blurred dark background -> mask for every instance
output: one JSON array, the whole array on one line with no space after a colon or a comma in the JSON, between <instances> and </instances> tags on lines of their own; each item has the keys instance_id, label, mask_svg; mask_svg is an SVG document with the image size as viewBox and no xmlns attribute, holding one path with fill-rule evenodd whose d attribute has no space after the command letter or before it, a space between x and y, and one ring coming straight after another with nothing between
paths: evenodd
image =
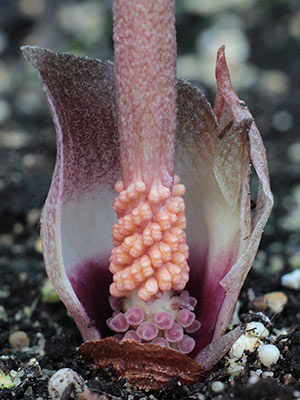
<instances>
[{"instance_id":1,"label":"blurred dark background","mask_svg":"<svg viewBox=\"0 0 300 400\"><path fill-rule=\"evenodd\" d=\"M300 0L177 0L178 75L191 81L200 87L212 102L215 94L214 68L217 49L225 43L233 84L241 99L245 100L256 120L264 140L268 155L272 186L275 197L275 207L265 232L262 244L255 263L255 268L278 274L293 268L300 268L300 32ZM20 271L30 267L44 273L39 238L38 223L42 206L48 192L55 161L55 132L45 98L35 72L22 56L19 47L25 44L46 47L56 51L65 51L80 55L113 60L112 25L112 1L14 0L0 0L0 265L2 272L12 267Z\"/></svg>"}]
</instances>

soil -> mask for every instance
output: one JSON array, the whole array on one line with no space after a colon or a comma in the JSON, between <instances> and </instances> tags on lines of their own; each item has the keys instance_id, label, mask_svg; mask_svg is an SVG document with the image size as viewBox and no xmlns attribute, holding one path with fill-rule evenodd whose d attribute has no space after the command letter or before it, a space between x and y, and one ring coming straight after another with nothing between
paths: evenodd
<instances>
[{"instance_id":1,"label":"soil","mask_svg":"<svg viewBox=\"0 0 300 400\"><path fill-rule=\"evenodd\" d=\"M95 372L90 365L82 360L77 350L82 340L75 325L60 302L48 303L43 300L41 289L46 280L39 239L39 216L50 184L55 158L55 134L45 100L36 77L21 57L18 48L23 44L38 44L58 50L72 50L101 58L112 58L111 23L107 23L102 41L83 41L59 22L63 2L56 0L30 14L29 0L17 2L2 1L0 5L0 49L2 60L0 64L0 320L0 371L13 375L17 384L11 389L0 389L0 400L18 399L35 400L49 399L48 382L51 375L61 368L71 368L83 377L91 391L101 399L201 399L300 399L300 291L281 286L281 276L300 265L297 257L300 253L299 191L300 163L298 129L300 125L299 105L300 101L300 35L299 31L300 13L298 1L253 1L253 7L246 10L234 8L204 15L188 10L179 1L178 28L179 55L197 51L196 38L209 26L214 24L219 15L230 12L240 20L250 51L247 62L256 66L260 78L253 85L239 89L239 96L246 100L260 127L268 153L272 186L275 198L275 207L265 231L256 261L241 293L239 314L241 322L258 321L266 322L266 315L270 320L268 327L281 354L277 363L270 367L263 367L256 352L249 354L244 373L237 377L228 376L224 359L200 381L189 387L182 385L176 378L160 391L134 391L126 381L118 379L110 369ZM288 299L283 311L274 315L268 308L256 306L261 296L274 291L284 292ZM287 90L275 92L262 85L263 73L277 71L275 83L280 79L287 82ZM10 334L17 331L25 331L31 343L21 351L12 350L9 340ZM110 22L110 1L102 1L101 5ZM213 390L215 380L223 382L225 386L220 393ZM198 81L209 97L213 98L213 89ZM70 389L62 398L66 400L74 397ZM74 8L87 2L67 2ZM31 2L43 5L43 1Z\"/></svg>"}]
</instances>

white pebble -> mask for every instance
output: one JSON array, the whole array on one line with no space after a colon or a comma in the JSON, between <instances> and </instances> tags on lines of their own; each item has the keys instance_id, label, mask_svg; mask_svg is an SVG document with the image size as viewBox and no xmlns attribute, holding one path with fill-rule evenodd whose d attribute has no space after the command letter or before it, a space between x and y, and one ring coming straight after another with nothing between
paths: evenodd
<instances>
[{"instance_id":1,"label":"white pebble","mask_svg":"<svg viewBox=\"0 0 300 400\"><path fill-rule=\"evenodd\" d=\"M274 372L272 371L266 371L262 374L263 378L269 378L274 376Z\"/></svg>"},{"instance_id":2,"label":"white pebble","mask_svg":"<svg viewBox=\"0 0 300 400\"><path fill-rule=\"evenodd\" d=\"M232 357L236 359L240 359L243 355L244 351L247 350L250 352L252 352L256 349L258 340L254 337L251 337L247 335L242 335L233 345L230 351L230 357Z\"/></svg>"},{"instance_id":3,"label":"white pebble","mask_svg":"<svg viewBox=\"0 0 300 400\"><path fill-rule=\"evenodd\" d=\"M269 336L269 332L268 330L262 323L253 321L253 322L248 323L246 329L246 333L250 336L262 338Z\"/></svg>"},{"instance_id":4,"label":"white pebble","mask_svg":"<svg viewBox=\"0 0 300 400\"><path fill-rule=\"evenodd\" d=\"M225 384L222 382L220 381L216 381L212 383L211 388L213 392L217 393L222 392L225 388Z\"/></svg>"},{"instance_id":5,"label":"white pebble","mask_svg":"<svg viewBox=\"0 0 300 400\"><path fill-rule=\"evenodd\" d=\"M258 354L260 359L263 365L268 367L269 366L276 363L279 359L280 353L278 349L275 345L271 344L266 344L268 345L263 345L259 347Z\"/></svg>"},{"instance_id":6,"label":"white pebble","mask_svg":"<svg viewBox=\"0 0 300 400\"><path fill-rule=\"evenodd\" d=\"M248 383L249 385L253 385L257 383L259 380L260 379L258 375L255 374L253 375L249 378Z\"/></svg>"},{"instance_id":7,"label":"white pebble","mask_svg":"<svg viewBox=\"0 0 300 400\"><path fill-rule=\"evenodd\" d=\"M236 363L234 362L230 362L229 366L227 368L227 374L233 376L238 376L244 372L244 366Z\"/></svg>"},{"instance_id":8,"label":"white pebble","mask_svg":"<svg viewBox=\"0 0 300 400\"><path fill-rule=\"evenodd\" d=\"M205 396L203 394L199 393L198 393L194 395L198 397L194 397L198 400L205 400Z\"/></svg>"},{"instance_id":9,"label":"white pebble","mask_svg":"<svg viewBox=\"0 0 300 400\"><path fill-rule=\"evenodd\" d=\"M73 370L69 368L63 368L55 372L52 376L49 381L48 386L48 390L51 400L57 400L61 399L65 391L71 384L73 387L73 391L77 397L86 387L83 378L77 373Z\"/></svg>"},{"instance_id":10,"label":"white pebble","mask_svg":"<svg viewBox=\"0 0 300 400\"><path fill-rule=\"evenodd\" d=\"M300 289L300 269L297 269L292 272L284 275L281 278L281 285L292 289Z\"/></svg>"}]
</instances>

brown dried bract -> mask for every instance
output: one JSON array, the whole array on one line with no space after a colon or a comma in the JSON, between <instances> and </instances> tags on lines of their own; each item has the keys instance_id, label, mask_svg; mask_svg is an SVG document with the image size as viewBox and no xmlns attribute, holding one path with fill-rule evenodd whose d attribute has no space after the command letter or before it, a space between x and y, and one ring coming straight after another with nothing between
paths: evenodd
<instances>
[{"instance_id":1,"label":"brown dried bract","mask_svg":"<svg viewBox=\"0 0 300 400\"><path fill-rule=\"evenodd\" d=\"M95 369L111 366L117 374L127 379L134 387L142 389L160 389L172 379L178 377L181 382L185 384L190 384L196 382L202 376L200 367L196 362L189 357L177 351L156 345L148 344L141 344L131 340L125 340L119 343L114 337L109 337L101 340L86 342L80 346L79 351L82 356L86 359L91 360L95 363Z\"/></svg>"}]
</instances>

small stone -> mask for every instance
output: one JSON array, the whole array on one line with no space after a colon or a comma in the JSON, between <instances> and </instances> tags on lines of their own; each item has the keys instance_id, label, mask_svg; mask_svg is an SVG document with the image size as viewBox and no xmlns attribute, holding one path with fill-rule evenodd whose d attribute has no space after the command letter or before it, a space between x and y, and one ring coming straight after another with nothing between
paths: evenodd
<instances>
[{"instance_id":1,"label":"small stone","mask_svg":"<svg viewBox=\"0 0 300 400\"><path fill-rule=\"evenodd\" d=\"M7 321L7 314L5 309L1 304L0 307L0 322L1 320L5 322Z\"/></svg>"},{"instance_id":2,"label":"small stone","mask_svg":"<svg viewBox=\"0 0 300 400\"><path fill-rule=\"evenodd\" d=\"M233 376L238 376L244 372L244 366L236 363L235 362L231 362L227 368L227 374Z\"/></svg>"},{"instance_id":3,"label":"small stone","mask_svg":"<svg viewBox=\"0 0 300 400\"><path fill-rule=\"evenodd\" d=\"M32 350L34 354L39 354L42 358L45 354L45 350L46 340L44 336L41 332L39 332L36 334L37 344L33 346L32 345Z\"/></svg>"},{"instance_id":4,"label":"small stone","mask_svg":"<svg viewBox=\"0 0 300 400\"><path fill-rule=\"evenodd\" d=\"M10 376L13 378L15 378L17 375L18 374L17 371L13 370L10 371Z\"/></svg>"},{"instance_id":5,"label":"small stone","mask_svg":"<svg viewBox=\"0 0 300 400\"><path fill-rule=\"evenodd\" d=\"M5 375L5 373L0 370L0 390L5 389L12 389L15 385L11 376L7 375Z\"/></svg>"},{"instance_id":6,"label":"small stone","mask_svg":"<svg viewBox=\"0 0 300 400\"><path fill-rule=\"evenodd\" d=\"M239 360L243 355L246 350L250 352L252 352L256 349L257 345L257 338L255 337L251 337L247 335L242 335L233 345L230 351L229 355L233 358Z\"/></svg>"},{"instance_id":7,"label":"small stone","mask_svg":"<svg viewBox=\"0 0 300 400\"><path fill-rule=\"evenodd\" d=\"M212 383L211 388L213 392L218 393L222 392L225 388L225 384L223 382L219 381L216 381Z\"/></svg>"},{"instance_id":8,"label":"small stone","mask_svg":"<svg viewBox=\"0 0 300 400\"><path fill-rule=\"evenodd\" d=\"M280 70L276 70L272 69L273 70L267 70L263 72L261 72L260 77L260 83L264 90L265 90L271 94L277 96L285 94L288 91L290 82L289 83L289 78L287 74ZM280 116L279 114L279 118L280 120ZM276 120L275 118L275 122L277 122Z\"/></svg>"},{"instance_id":9,"label":"small stone","mask_svg":"<svg viewBox=\"0 0 300 400\"><path fill-rule=\"evenodd\" d=\"M23 308L24 316L26 317L30 317L32 314L32 307L28 306L26 306Z\"/></svg>"},{"instance_id":10,"label":"small stone","mask_svg":"<svg viewBox=\"0 0 300 400\"><path fill-rule=\"evenodd\" d=\"M25 147L29 142L29 135L26 133L22 131L15 131L10 130L8 131L3 131L1 132L0 145L2 146L6 149L13 149L17 150Z\"/></svg>"},{"instance_id":11,"label":"small stone","mask_svg":"<svg viewBox=\"0 0 300 400\"><path fill-rule=\"evenodd\" d=\"M77 398L86 388L83 378L77 373L73 370L69 368L63 368L54 373L50 379L48 385L48 390L51 400L58 400L66 396L67 399L73 392Z\"/></svg>"},{"instance_id":12,"label":"small stone","mask_svg":"<svg viewBox=\"0 0 300 400\"><path fill-rule=\"evenodd\" d=\"M198 393L194 395L196 396L195 399L200 400L205 400L205 395L201 394L202 393Z\"/></svg>"},{"instance_id":13,"label":"small stone","mask_svg":"<svg viewBox=\"0 0 300 400\"><path fill-rule=\"evenodd\" d=\"M270 378L274 376L274 373L271 371L265 371L262 375L263 378Z\"/></svg>"},{"instance_id":14,"label":"small stone","mask_svg":"<svg viewBox=\"0 0 300 400\"><path fill-rule=\"evenodd\" d=\"M19 278L20 282L26 282L27 278L28 280L28 276L27 272L22 272L19 274Z\"/></svg>"},{"instance_id":15,"label":"small stone","mask_svg":"<svg viewBox=\"0 0 300 400\"><path fill-rule=\"evenodd\" d=\"M284 377L284 381L283 382L285 386L287 386L291 384L295 383L295 379L292 374L288 373L286 374L284 374L283 379Z\"/></svg>"},{"instance_id":16,"label":"small stone","mask_svg":"<svg viewBox=\"0 0 300 400\"><path fill-rule=\"evenodd\" d=\"M287 287L291 289L300 289L300 269L297 269L292 272L284 275L281 278L281 282L282 286Z\"/></svg>"},{"instance_id":17,"label":"small stone","mask_svg":"<svg viewBox=\"0 0 300 400\"><path fill-rule=\"evenodd\" d=\"M26 218L26 222L31 226L36 226L38 223L40 219L41 215L41 210L37 208L33 208L27 213Z\"/></svg>"},{"instance_id":18,"label":"small stone","mask_svg":"<svg viewBox=\"0 0 300 400\"><path fill-rule=\"evenodd\" d=\"M267 266L268 270L273 273L281 272L283 270L285 263L284 265L284 261L282 257L278 255L273 255L275 256L271 256L269 262Z\"/></svg>"},{"instance_id":19,"label":"small stone","mask_svg":"<svg viewBox=\"0 0 300 400\"><path fill-rule=\"evenodd\" d=\"M8 297L9 297L10 293L9 288L4 286L0 289L0 299L4 299Z\"/></svg>"},{"instance_id":20,"label":"small stone","mask_svg":"<svg viewBox=\"0 0 300 400\"><path fill-rule=\"evenodd\" d=\"M10 389L14 387L15 386L13 380L11 376L4 374L5 373L0 370L0 390L6 389Z\"/></svg>"},{"instance_id":21,"label":"small stone","mask_svg":"<svg viewBox=\"0 0 300 400\"><path fill-rule=\"evenodd\" d=\"M28 335L23 331L18 331L11 333L9 337L9 343L12 350L17 351L21 351L26 347L28 347L30 343Z\"/></svg>"},{"instance_id":22,"label":"small stone","mask_svg":"<svg viewBox=\"0 0 300 400\"><path fill-rule=\"evenodd\" d=\"M289 264L292 269L296 269L295 270L300 268L300 252L297 252L297 253L290 257L288 261ZM300 141L299 143L299 154L300 152ZM300 155L299 157L299 162L300 160Z\"/></svg>"},{"instance_id":23,"label":"small stone","mask_svg":"<svg viewBox=\"0 0 300 400\"><path fill-rule=\"evenodd\" d=\"M284 132L292 128L293 124L294 123L292 114L290 113L286 110L282 110L274 114L272 121L273 126L278 130L282 132Z\"/></svg>"},{"instance_id":24,"label":"small stone","mask_svg":"<svg viewBox=\"0 0 300 400\"><path fill-rule=\"evenodd\" d=\"M253 385L257 383L259 380L260 379L258 375L256 374L254 374L249 378L248 383L249 385Z\"/></svg>"},{"instance_id":25,"label":"small stone","mask_svg":"<svg viewBox=\"0 0 300 400\"><path fill-rule=\"evenodd\" d=\"M298 163L300 162L300 142L298 141L289 146L289 147L287 151L288 156L291 161Z\"/></svg>"},{"instance_id":26,"label":"small stone","mask_svg":"<svg viewBox=\"0 0 300 400\"><path fill-rule=\"evenodd\" d=\"M76 3L78 2L62 2L60 6L57 9L56 16L60 27L70 34L83 39L85 43L90 45L100 40L103 36L105 32L104 25L105 11L100 1L91 1L85 0L87 1ZM86 18L81 18L83 14Z\"/></svg>"},{"instance_id":27,"label":"small stone","mask_svg":"<svg viewBox=\"0 0 300 400\"><path fill-rule=\"evenodd\" d=\"M42 299L43 302L46 303L50 303L50 304L59 302L60 300L58 295L56 291L51 282L47 279L44 283L41 289Z\"/></svg>"},{"instance_id":28,"label":"small stone","mask_svg":"<svg viewBox=\"0 0 300 400\"><path fill-rule=\"evenodd\" d=\"M271 292L265 295L265 298L266 296L268 306L272 312L276 313L280 313L283 309L288 299L286 295L282 292L277 291L275 292Z\"/></svg>"},{"instance_id":29,"label":"small stone","mask_svg":"<svg viewBox=\"0 0 300 400\"><path fill-rule=\"evenodd\" d=\"M271 344L266 344L268 345L263 345L259 347L258 354L260 359L263 365L267 367L272 365L273 364L277 363L278 359L279 359L280 353L278 349L275 345Z\"/></svg>"},{"instance_id":30,"label":"small stone","mask_svg":"<svg viewBox=\"0 0 300 400\"><path fill-rule=\"evenodd\" d=\"M23 373L29 378L36 378L40 376L41 376L42 373L41 368L36 358L32 357L29 361L25 366ZM19 370L18 373L20 372Z\"/></svg>"},{"instance_id":31,"label":"small stone","mask_svg":"<svg viewBox=\"0 0 300 400\"><path fill-rule=\"evenodd\" d=\"M32 386L30 386L25 390L24 394L25 398L31 398L33 397L33 393Z\"/></svg>"},{"instance_id":32,"label":"small stone","mask_svg":"<svg viewBox=\"0 0 300 400\"><path fill-rule=\"evenodd\" d=\"M34 247L36 252L40 254L42 254L42 245L41 240L42 239L38 238L35 243Z\"/></svg>"},{"instance_id":33,"label":"small stone","mask_svg":"<svg viewBox=\"0 0 300 400\"><path fill-rule=\"evenodd\" d=\"M265 338L265 337L269 336L269 331L263 324L259 322L254 321L247 324L246 331L247 335L250 336L261 338Z\"/></svg>"},{"instance_id":34,"label":"small stone","mask_svg":"<svg viewBox=\"0 0 300 400\"><path fill-rule=\"evenodd\" d=\"M44 12L46 5L46 4L45 0L19 0L18 5L19 10L25 17L34 18L39 16Z\"/></svg>"}]
</instances>

